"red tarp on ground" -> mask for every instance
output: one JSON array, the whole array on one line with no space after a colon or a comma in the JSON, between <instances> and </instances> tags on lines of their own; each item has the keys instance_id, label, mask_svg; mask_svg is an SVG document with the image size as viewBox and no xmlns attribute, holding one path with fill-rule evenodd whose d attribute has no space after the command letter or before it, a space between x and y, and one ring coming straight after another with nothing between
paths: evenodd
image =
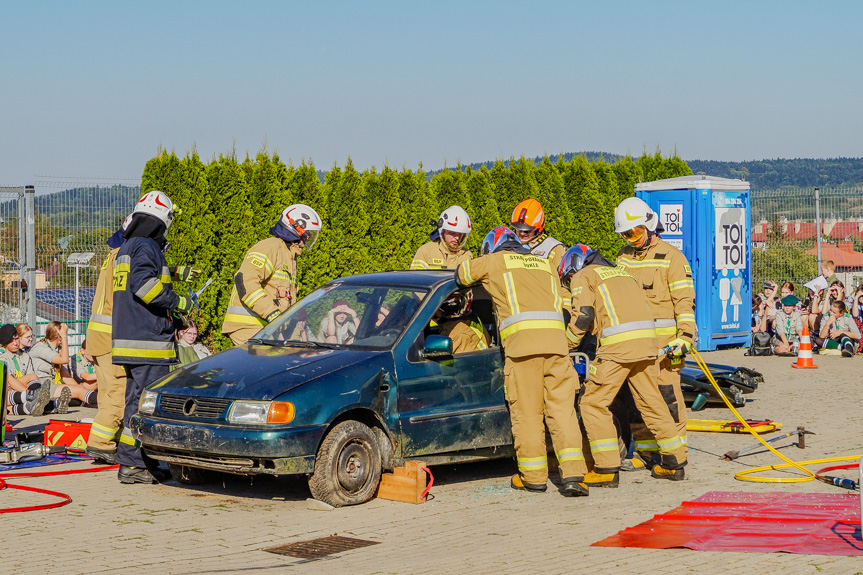
<instances>
[{"instance_id":1,"label":"red tarp on ground","mask_svg":"<svg viewBox=\"0 0 863 575\"><path fill-rule=\"evenodd\" d=\"M593 544L593 546L654 548L661 549L680 547L705 551L762 552L785 552L803 554L836 555L863 555L863 543L861 539L860 494L829 494L709 492L693 501L687 502L665 514L655 516L650 520Z\"/></svg>"}]
</instances>

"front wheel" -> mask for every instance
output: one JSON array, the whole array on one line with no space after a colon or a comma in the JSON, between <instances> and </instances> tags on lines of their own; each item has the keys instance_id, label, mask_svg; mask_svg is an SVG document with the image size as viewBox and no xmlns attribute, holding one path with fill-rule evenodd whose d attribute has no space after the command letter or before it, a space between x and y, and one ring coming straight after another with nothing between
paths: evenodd
<instances>
[{"instance_id":1,"label":"front wheel","mask_svg":"<svg viewBox=\"0 0 863 575\"><path fill-rule=\"evenodd\" d=\"M309 481L310 490L314 498L336 507L360 504L370 500L374 495L380 482L381 472L381 459L374 433L368 426L356 421L345 421L335 426L325 438L317 454L314 472Z\"/></svg>"}]
</instances>

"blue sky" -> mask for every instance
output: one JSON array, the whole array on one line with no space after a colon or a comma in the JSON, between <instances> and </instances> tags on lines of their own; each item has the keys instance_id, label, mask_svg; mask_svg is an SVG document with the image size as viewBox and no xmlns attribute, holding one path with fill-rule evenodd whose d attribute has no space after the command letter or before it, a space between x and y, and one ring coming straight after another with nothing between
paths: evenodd
<instances>
[{"instance_id":1,"label":"blue sky","mask_svg":"<svg viewBox=\"0 0 863 575\"><path fill-rule=\"evenodd\" d=\"M638 155L644 150L676 151L685 159L749 160L762 158L863 156L863 52L860 29L863 2L427 2L165 2L5 2L0 30L0 185L25 185L40 175L137 178L160 146L183 155L193 148L206 160L235 148L241 157L265 148L296 164L311 159L320 170L351 157L357 167L384 166L437 169L443 166L504 158L591 150Z\"/></svg>"}]
</instances>

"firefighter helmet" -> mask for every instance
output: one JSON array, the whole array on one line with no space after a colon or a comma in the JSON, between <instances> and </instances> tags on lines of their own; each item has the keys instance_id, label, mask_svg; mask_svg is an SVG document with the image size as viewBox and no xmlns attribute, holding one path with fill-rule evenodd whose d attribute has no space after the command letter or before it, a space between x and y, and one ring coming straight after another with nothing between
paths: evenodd
<instances>
[{"instance_id":1,"label":"firefighter helmet","mask_svg":"<svg viewBox=\"0 0 863 575\"><path fill-rule=\"evenodd\" d=\"M494 253L501 245L510 240L520 244L518 239L514 232L505 226L498 226L489 232L485 237L481 246L481 255L486 255L490 253Z\"/></svg>"},{"instance_id":2,"label":"firefighter helmet","mask_svg":"<svg viewBox=\"0 0 863 575\"><path fill-rule=\"evenodd\" d=\"M447 231L463 234L459 247L463 245L471 231L471 221L469 216L463 208L456 205L449 207L440 214L437 225L440 232Z\"/></svg>"},{"instance_id":3,"label":"firefighter helmet","mask_svg":"<svg viewBox=\"0 0 863 575\"><path fill-rule=\"evenodd\" d=\"M168 196L162 191L153 190L143 195L139 200L132 213L143 213L151 215L159 219L165 224L166 230L170 228L175 216L182 212L175 206Z\"/></svg>"},{"instance_id":4,"label":"firefighter helmet","mask_svg":"<svg viewBox=\"0 0 863 575\"><path fill-rule=\"evenodd\" d=\"M572 274L582 269L586 259L591 254L595 251L588 246L583 244L575 244L566 251L559 265L559 275L563 283L567 278Z\"/></svg>"},{"instance_id":5,"label":"firefighter helmet","mask_svg":"<svg viewBox=\"0 0 863 575\"><path fill-rule=\"evenodd\" d=\"M456 292L450 295L441 305L439 309L439 314L442 319L455 319L467 315L470 311L473 298L471 289L461 292Z\"/></svg>"},{"instance_id":6,"label":"firefighter helmet","mask_svg":"<svg viewBox=\"0 0 863 575\"><path fill-rule=\"evenodd\" d=\"M282 213L279 222L283 227L297 235L301 239L305 241L305 251L311 250L317 239L322 227L322 221L320 216L314 209L307 205L303 204L292 204L286 208Z\"/></svg>"},{"instance_id":7,"label":"firefighter helmet","mask_svg":"<svg viewBox=\"0 0 863 575\"><path fill-rule=\"evenodd\" d=\"M512 227L520 231L527 232L536 231L538 235L544 231L544 212L540 203L534 199L528 199L519 203L515 208L511 217L511 221Z\"/></svg>"},{"instance_id":8,"label":"firefighter helmet","mask_svg":"<svg viewBox=\"0 0 863 575\"><path fill-rule=\"evenodd\" d=\"M631 197L622 201L616 208L614 218L614 231L617 233L623 233L633 229L639 226L644 226L650 232L656 231L658 219L657 215L644 200L636 197Z\"/></svg>"}]
</instances>

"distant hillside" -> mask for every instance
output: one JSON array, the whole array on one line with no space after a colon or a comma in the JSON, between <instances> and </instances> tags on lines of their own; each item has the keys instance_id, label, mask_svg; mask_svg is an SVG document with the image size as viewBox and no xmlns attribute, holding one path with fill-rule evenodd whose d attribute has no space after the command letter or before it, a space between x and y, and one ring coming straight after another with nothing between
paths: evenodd
<instances>
[{"instance_id":1,"label":"distant hillside","mask_svg":"<svg viewBox=\"0 0 863 575\"><path fill-rule=\"evenodd\" d=\"M695 174L703 173L707 175L731 178L741 178L750 182L753 189L773 189L788 186L804 187L853 185L863 183L863 158L843 158L803 159L776 159L742 162L724 162L709 160L685 160Z\"/></svg>"},{"instance_id":2,"label":"distant hillside","mask_svg":"<svg viewBox=\"0 0 863 575\"><path fill-rule=\"evenodd\" d=\"M83 227L91 228L102 227L114 228L131 211L141 194L139 186L112 185L106 186L80 187L36 196L34 200L37 213L46 215L52 225L64 229ZM0 216L5 220L17 212L17 199L0 203Z\"/></svg>"}]
</instances>

